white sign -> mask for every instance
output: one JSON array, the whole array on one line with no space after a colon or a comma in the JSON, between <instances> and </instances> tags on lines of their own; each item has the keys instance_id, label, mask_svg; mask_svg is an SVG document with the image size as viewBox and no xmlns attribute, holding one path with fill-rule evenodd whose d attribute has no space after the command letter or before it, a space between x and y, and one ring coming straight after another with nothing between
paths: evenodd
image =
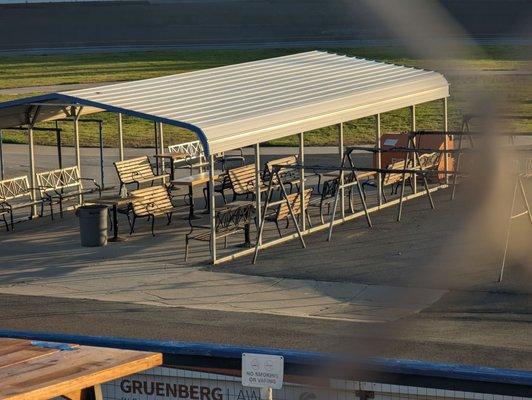
<instances>
[{"instance_id":1,"label":"white sign","mask_svg":"<svg viewBox=\"0 0 532 400\"><path fill-rule=\"evenodd\" d=\"M387 146L395 146L397 144L398 140L399 139L387 139L384 141L384 145Z\"/></svg>"},{"instance_id":2,"label":"white sign","mask_svg":"<svg viewBox=\"0 0 532 400\"><path fill-rule=\"evenodd\" d=\"M284 369L284 358L280 356L246 353L242 353L242 386L251 387L281 389L283 383Z\"/></svg>"}]
</instances>

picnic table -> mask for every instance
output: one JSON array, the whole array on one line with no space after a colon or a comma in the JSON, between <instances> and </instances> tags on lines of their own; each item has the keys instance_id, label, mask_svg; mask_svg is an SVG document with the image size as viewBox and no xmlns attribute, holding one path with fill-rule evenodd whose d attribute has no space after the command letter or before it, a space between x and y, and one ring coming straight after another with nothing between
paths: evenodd
<instances>
[{"instance_id":1,"label":"picnic table","mask_svg":"<svg viewBox=\"0 0 532 400\"><path fill-rule=\"evenodd\" d=\"M195 219L200 218L195 215L195 208L193 191L195 187L204 185L209 182L209 172L205 172L186 176L175 179L170 182L172 186L184 186L188 187L190 201L189 204L189 219ZM214 171L214 179L216 180L223 172L221 171ZM208 190L207 199L207 211L210 205L209 200L210 194Z\"/></svg>"},{"instance_id":2,"label":"picnic table","mask_svg":"<svg viewBox=\"0 0 532 400\"><path fill-rule=\"evenodd\" d=\"M61 396L71 400L92 398L98 400L102 400L101 384L162 365L162 354L100 347L83 346L72 344L33 341L19 339L0 338L0 400L19 400L25 399L39 400L50 399Z\"/></svg>"}]
</instances>

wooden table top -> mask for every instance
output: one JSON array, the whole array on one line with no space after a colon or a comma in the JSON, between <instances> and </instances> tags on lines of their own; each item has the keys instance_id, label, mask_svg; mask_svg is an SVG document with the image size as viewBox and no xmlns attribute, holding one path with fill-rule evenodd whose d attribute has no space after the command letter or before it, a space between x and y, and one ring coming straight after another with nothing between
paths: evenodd
<instances>
[{"instance_id":1,"label":"wooden table top","mask_svg":"<svg viewBox=\"0 0 532 400\"><path fill-rule=\"evenodd\" d=\"M112 196L93 199L88 200L87 202L95 204L99 204L103 205L112 206L116 204L118 206L124 206L131 202L132 198L131 196L125 197L121 197L117 195L118 196Z\"/></svg>"},{"instance_id":2,"label":"wooden table top","mask_svg":"<svg viewBox=\"0 0 532 400\"><path fill-rule=\"evenodd\" d=\"M162 354L136 351L35 341L16 339L0 338L0 400L33 400L48 399L71 393L162 365Z\"/></svg>"},{"instance_id":3,"label":"wooden table top","mask_svg":"<svg viewBox=\"0 0 532 400\"><path fill-rule=\"evenodd\" d=\"M207 183L209 180L209 172L200 173L181 177L172 180L171 184L179 186L195 186ZM222 171L214 171L214 179L217 179L222 173Z\"/></svg>"},{"instance_id":4,"label":"wooden table top","mask_svg":"<svg viewBox=\"0 0 532 400\"><path fill-rule=\"evenodd\" d=\"M154 157L157 158L168 158L174 160L179 160L183 159L190 158L190 155L186 153L183 153L173 152L171 153L163 153L155 154Z\"/></svg>"}]
</instances>

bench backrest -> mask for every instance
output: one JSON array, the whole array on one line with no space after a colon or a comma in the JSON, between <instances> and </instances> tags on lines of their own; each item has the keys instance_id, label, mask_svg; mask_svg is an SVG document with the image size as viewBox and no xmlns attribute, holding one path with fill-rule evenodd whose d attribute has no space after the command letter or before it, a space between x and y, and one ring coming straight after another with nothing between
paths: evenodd
<instances>
[{"instance_id":1,"label":"bench backrest","mask_svg":"<svg viewBox=\"0 0 532 400\"><path fill-rule=\"evenodd\" d=\"M297 164L298 159L296 155L291 155L293 156L288 156L283 158L272 160L266 163L266 168L269 173L272 173L273 166L276 165L288 166L292 165Z\"/></svg>"},{"instance_id":2,"label":"bench backrest","mask_svg":"<svg viewBox=\"0 0 532 400\"><path fill-rule=\"evenodd\" d=\"M27 176L21 176L13 178L0 181L0 202L5 201L27 197L31 198L31 191L28 180Z\"/></svg>"},{"instance_id":3,"label":"bench backrest","mask_svg":"<svg viewBox=\"0 0 532 400\"><path fill-rule=\"evenodd\" d=\"M249 164L244 166L231 169L228 172L229 178L233 189L235 193L240 195L250 193L254 191L255 185L255 176L256 178L255 164ZM262 184L262 180L259 175L259 184Z\"/></svg>"},{"instance_id":4,"label":"bench backrest","mask_svg":"<svg viewBox=\"0 0 532 400\"><path fill-rule=\"evenodd\" d=\"M155 177L150 161L148 156L143 156L141 157L115 162L114 165L121 183L126 184L134 183L138 180L148 179Z\"/></svg>"},{"instance_id":5,"label":"bench backrest","mask_svg":"<svg viewBox=\"0 0 532 400\"><path fill-rule=\"evenodd\" d=\"M290 203L294 215L300 215L302 207L301 206L301 197L299 193L288 194L287 199ZM276 218L278 221L286 218L290 215L290 211L287 203L283 202L279 207L277 213ZM304 191L304 201L305 209L307 209L311 197L312 189L313 188L309 188Z\"/></svg>"},{"instance_id":6,"label":"bench backrest","mask_svg":"<svg viewBox=\"0 0 532 400\"><path fill-rule=\"evenodd\" d=\"M217 233L224 233L231 232L242 229L250 223L254 206L252 203L247 204L235 207L228 207L218 210L216 210L215 227Z\"/></svg>"},{"instance_id":7,"label":"bench backrest","mask_svg":"<svg viewBox=\"0 0 532 400\"><path fill-rule=\"evenodd\" d=\"M419 157L419 161L421 165L424 169L433 169L438 168L440 159L440 153L436 152L432 152L434 153L425 153L420 155Z\"/></svg>"},{"instance_id":8,"label":"bench backrest","mask_svg":"<svg viewBox=\"0 0 532 400\"><path fill-rule=\"evenodd\" d=\"M194 141L183 143L168 146L168 151L171 153L178 153L187 154L191 158L203 158L204 156L203 148L200 141Z\"/></svg>"},{"instance_id":9,"label":"bench backrest","mask_svg":"<svg viewBox=\"0 0 532 400\"><path fill-rule=\"evenodd\" d=\"M67 189L70 188L75 188L82 189L82 182L80 178L79 168L76 166L42 172L36 174L37 183L42 195L48 192Z\"/></svg>"},{"instance_id":10,"label":"bench backrest","mask_svg":"<svg viewBox=\"0 0 532 400\"><path fill-rule=\"evenodd\" d=\"M298 163L298 159L296 155L292 155L278 159L272 160L265 164L264 173L264 179L269 180L273 173L273 165L281 165L287 167ZM296 173L293 169L287 170L280 169L279 174L282 178L284 175Z\"/></svg>"},{"instance_id":11,"label":"bench backrest","mask_svg":"<svg viewBox=\"0 0 532 400\"><path fill-rule=\"evenodd\" d=\"M135 215L160 214L172 211L174 207L167 189L163 186L155 186L131 191L131 204Z\"/></svg>"}]
</instances>

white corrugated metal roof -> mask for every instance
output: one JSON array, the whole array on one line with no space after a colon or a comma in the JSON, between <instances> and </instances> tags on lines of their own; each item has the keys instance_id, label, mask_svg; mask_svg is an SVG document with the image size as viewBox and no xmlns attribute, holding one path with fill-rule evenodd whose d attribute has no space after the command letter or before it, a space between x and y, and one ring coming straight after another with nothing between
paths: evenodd
<instances>
[{"instance_id":1,"label":"white corrugated metal roof","mask_svg":"<svg viewBox=\"0 0 532 400\"><path fill-rule=\"evenodd\" d=\"M273 139L300 132L446 97L449 95L448 82L440 73L316 51L175 75L58 93L56 99L113 111L117 111L188 128L196 132L210 153L215 153Z\"/></svg>"}]
</instances>

